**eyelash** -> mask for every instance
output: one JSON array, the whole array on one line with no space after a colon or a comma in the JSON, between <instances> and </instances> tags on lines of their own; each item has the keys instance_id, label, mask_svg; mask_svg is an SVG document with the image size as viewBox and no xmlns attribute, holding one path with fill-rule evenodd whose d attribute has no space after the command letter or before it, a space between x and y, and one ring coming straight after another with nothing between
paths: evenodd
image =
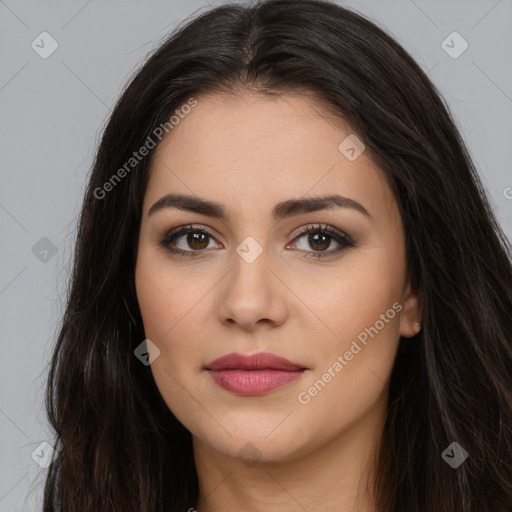
<instances>
[{"instance_id":1,"label":"eyelash","mask_svg":"<svg viewBox=\"0 0 512 512\"><path fill-rule=\"evenodd\" d=\"M340 244L339 248L328 252L322 251L308 251L310 254L303 256L306 258L317 258L328 257L341 252L346 249L354 246L352 239L346 234L337 229L327 225L311 225L303 227L299 233L293 238L292 243L307 234L316 233L325 234L331 239ZM163 239L158 244L173 255L190 256L195 256L197 253L202 254L205 250L193 250L187 251L171 248L171 244L178 238L186 234L193 233L201 233L214 238L209 232L203 229L194 227L193 225L188 225L173 230L167 233Z\"/></svg>"}]
</instances>

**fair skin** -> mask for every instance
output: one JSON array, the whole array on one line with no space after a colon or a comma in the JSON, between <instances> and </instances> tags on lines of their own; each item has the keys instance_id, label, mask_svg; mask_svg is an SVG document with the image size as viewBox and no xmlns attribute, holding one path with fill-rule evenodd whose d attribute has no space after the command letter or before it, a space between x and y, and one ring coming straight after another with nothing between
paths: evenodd
<instances>
[{"instance_id":1,"label":"fair skin","mask_svg":"<svg viewBox=\"0 0 512 512\"><path fill-rule=\"evenodd\" d=\"M389 380L400 336L411 337L418 332L420 305L407 277L404 235L397 204L382 174L371 159L368 149L352 162L337 147L352 131L342 120L322 109L322 104L308 96L287 94L275 99L246 92L229 98L216 94L197 96L198 104L162 141L155 152L144 200L136 269L136 289L146 335L161 351L150 367L159 390L172 412L191 433L200 488L198 504L189 504L200 512L217 512L224 510L334 512L376 512L372 494L374 459L385 419ZM259 396L241 396L218 386L204 368L211 361L230 352L249 353L270 352L307 368L297 380ZM276 220L271 213L277 202L335 194L357 201L367 213L348 206L296 213ZM189 195L222 204L227 216L223 219L170 206L148 214L151 206L168 193ZM339 370L331 370L361 333L376 324L383 315L389 315L360 351ZM180 234L170 245L190 255L172 254L159 244L170 230L193 223L196 235ZM262 253L250 263L235 250L249 236L260 246ZM354 246L345 247L321 229L328 225L350 236ZM317 394L307 391L322 377L326 383ZM318 229L310 236L297 233L310 224ZM254 451L254 464L246 461L240 452ZM402 306L391 319L392 304ZM323 251L325 258L310 257Z\"/></svg>"}]
</instances>

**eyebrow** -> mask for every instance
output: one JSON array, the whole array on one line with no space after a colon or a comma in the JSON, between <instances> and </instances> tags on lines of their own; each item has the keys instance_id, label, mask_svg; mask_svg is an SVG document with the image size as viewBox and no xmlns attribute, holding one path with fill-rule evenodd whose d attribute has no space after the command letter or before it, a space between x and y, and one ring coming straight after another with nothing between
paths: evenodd
<instances>
[{"instance_id":1,"label":"eyebrow","mask_svg":"<svg viewBox=\"0 0 512 512\"><path fill-rule=\"evenodd\" d=\"M299 214L308 213L326 209L332 209L337 207L353 209L370 218L372 217L364 207L358 201L335 194L333 195L286 200L279 203L272 209L272 217L276 221ZM223 205L216 202L203 199L196 196L177 194L168 194L156 201L149 209L148 217L165 208L175 208L225 220L227 217L226 211Z\"/></svg>"}]
</instances>

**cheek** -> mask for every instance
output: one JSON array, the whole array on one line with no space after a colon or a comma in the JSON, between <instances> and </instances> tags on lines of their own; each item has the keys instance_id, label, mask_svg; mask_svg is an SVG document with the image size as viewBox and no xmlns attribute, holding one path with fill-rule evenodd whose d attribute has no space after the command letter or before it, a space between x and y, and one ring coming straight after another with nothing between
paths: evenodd
<instances>
[{"instance_id":1,"label":"cheek","mask_svg":"<svg viewBox=\"0 0 512 512\"><path fill-rule=\"evenodd\" d=\"M190 384L187 380L187 372L200 367L200 353L198 344L193 343L193 339L200 340L199 332L195 332L200 324L194 316L201 313L201 297L204 293L199 291L197 295L185 288L186 283L175 273L165 271L165 266L152 255L140 250L135 278L137 295L146 337L156 344L160 351L159 355L152 363L150 368L161 395L168 406L182 423L188 426L188 418L201 414L201 410L194 411L188 391Z\"/></svg>"},{"instance_id":2,"label":"cheek","mask_svg":"<svg viewBox=\"0 0 512 512\"><path fill-rule=\"evenodd\" d=\"M346 266L346 270L325 281L324 286L307 287L308 305L325 326L320 332L327 333L314 344L318 358L314 373L303 388L299 402L309 409L313 417L323 418L326 422L343 423L349 418L356 418L372 407L382 394L392 369L398 345L400 321L402 306L400 302L404 271L404 259L399 250L385 252L380 248L364 258L357 256ZM339 406L335 411L331 408L336 402ZM301 293L307 293L305 288Z\"/></svg>"},{"instance_id":3,"label":"cheek","mask_svg":"<svg viewBox=\"0 0 512 512\"><path fill-rule=\"evenodd\" d=\"M338 349L354 338L361 332L370 327L397 302L401 301L401 293L404 282L404 258L399 250L386 250L382 247L375 247L364 252L352 252L332 273L313 276L309 279L297 277L294 290L303 300L313 314L307 317L322 320L325 335L333 340ZM398 333L399 314L392 308L386 319L386 328L391 324ZM324 347L328 350L334 345L326 343Z\"/></svg>"},{"instance_id":4,"label":"cheek","mask_svg":"<svg viewBox=\"0 0 512 512\"><path fill-rule=\"evenodd\" d=\"M146 337L158 346L161 355L150 366L157 382L165 382L166 387L170 384L168 375L174 375L180 382L185 372L201 368L202 362L200 348L201 332L204 339L204 328L205 308L207 304L207 293L213 284L209 284L207 273L196 277L193 270L173 269L166 259L150 250L142 248L139 253L135 277L137 295Z\"/></svg>"},{"instance_id":5,"label":"cheek","mask_svg":"<svg viewBox=\"0 0 512 512\"><path fill-rule=\"evenodd\" d=\"M138 256L135 277L137 297L145 329L145 333L148 338L154 337L156 342L164 343L178 329L188 321L189 312L193 313L194 306L198 304L207 287L197 286L198 282L194 277L193 272L176 269L167 261L166 257L147 247L140 247Z\"/></svg>"}]
</instances>

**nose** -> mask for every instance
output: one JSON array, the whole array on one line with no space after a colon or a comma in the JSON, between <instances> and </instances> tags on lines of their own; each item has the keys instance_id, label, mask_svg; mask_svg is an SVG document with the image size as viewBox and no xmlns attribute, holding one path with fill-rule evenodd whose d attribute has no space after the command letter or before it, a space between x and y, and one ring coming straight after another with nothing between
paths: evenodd
<instances>
[{"instance_id":1,"label":"nose","mask_svg":"<svg viewBox=\"0 0 512 512\"><path fill-rule=\"evenodd\" d=\"M235 252L233 266L226 278L222 280L218 300L217 313L220 321L225 324L236 324L242 329L250 331L256 329L259 324L267 324L271 327L281 326L288 316L287 296L290 292L280 277L278 272L271 267L269 253L265 249L254 261L246 260Z\"/></svg>"}]
</instances>

